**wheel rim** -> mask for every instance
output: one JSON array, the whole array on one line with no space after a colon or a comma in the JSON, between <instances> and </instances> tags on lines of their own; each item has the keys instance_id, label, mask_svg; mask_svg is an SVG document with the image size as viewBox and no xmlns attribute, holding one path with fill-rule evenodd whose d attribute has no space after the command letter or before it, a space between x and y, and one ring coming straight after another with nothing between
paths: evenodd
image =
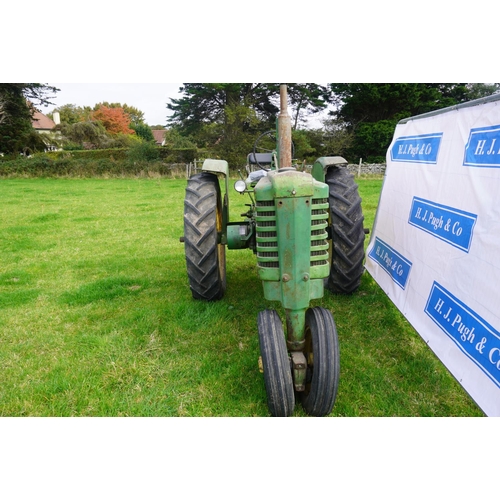
<instances>
[{"instance_id":1,"label":"wheel rim","mask_svg":"<svg viewBox=\"0 0 500 500\"><path fill-rule=\"evenodd\" d=\"M226 260L225 245L218 243L217 247L218 261L219 275L222 285L223 290L225 291L226 285ZM218 239L223 230L223 215L222 204L220 195L218 195L217 203L216 220L216 227Z\"/></svg>"},{"instance_id":2,"label":"wheel rim","mask_svg":"<svg viewBox=\"0 0 500 500\"><path fill-rule=\"evenodd\" d=\"M338 342L338 338L334 321L330 311L319 307L310 309L306 313L305 338L304 354L307 364L305 390L301 396L303 406L306 412L313 416L325 416L331 412L336 398L339 379L339 368L340 362Z\"/></svg>"}]
</instances>

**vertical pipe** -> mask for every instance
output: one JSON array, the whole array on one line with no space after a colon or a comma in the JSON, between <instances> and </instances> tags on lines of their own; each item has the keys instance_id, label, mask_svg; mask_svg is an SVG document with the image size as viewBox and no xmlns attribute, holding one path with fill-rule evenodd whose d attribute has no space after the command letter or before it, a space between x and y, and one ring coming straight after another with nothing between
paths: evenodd
<instances>
[{"instance_id":1,"label":"vertical pipe","mask_svg":"<svg viewBox=\"0 0 500 500\"><path fill-rule=\"evenodd\" d=\"M287 92L287 84L280 84L280 112L278 116L279 155L279 168L284 168L291 167L292 163L291 146L292 141L291 136L291 119L288 113Z\"/></svg>"},{"instance_id":2,"label":"vertical pipe","mask_svg":"<svg viewBox=\"0 0 500 500\"><path fill-rule=\"evenodd\" d=\"M300 351L304 349L305 339L305 320L306 308L295 310L285 309L287 333L286 337L287 347L289 351Z\"/></svg>"}]
</instances>

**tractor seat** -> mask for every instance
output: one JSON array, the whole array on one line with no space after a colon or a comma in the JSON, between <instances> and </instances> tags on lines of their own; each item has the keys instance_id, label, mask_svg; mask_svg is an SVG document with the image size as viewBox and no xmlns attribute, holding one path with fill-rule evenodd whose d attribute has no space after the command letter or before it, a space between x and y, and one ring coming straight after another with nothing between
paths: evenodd
<instances>
[{"instance_id":1,"label":"tractor seat","mask_svg":"<svg viewBox=\"0 0 500 500\"><path fill-rule=\"evenodd\" d=\"M265 165L265 164L270 165L272 162L273 158L273 154L271 153L255 153L251 152L253 153L248 154L247 159L248 164L256 164Z\"/></svg>"}]
</instances>

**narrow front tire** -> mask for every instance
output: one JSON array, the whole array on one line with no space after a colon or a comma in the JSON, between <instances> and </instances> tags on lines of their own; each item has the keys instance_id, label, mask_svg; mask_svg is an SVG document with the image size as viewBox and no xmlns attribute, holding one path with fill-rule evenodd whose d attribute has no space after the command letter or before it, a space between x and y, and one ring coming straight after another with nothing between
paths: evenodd
<instances>
[{"instance_id":1,"label":"narrow front tire","mask_svg":"<svg viewBox=\"0 0 500 500\"><path fill-rule=\"evenodd\" d=\"M309 415L321 417L327 415L332 411L337 395L340 372L340 352L337 331L333 316L329 310L319 307L308 309L306 313L305 330L305 341L304 354L306 358L307 365L305 391L301 395L302 406Z\"/></svg>"},{"instance_id":2,"label":"narrow front tire","mask_svg":"<svg viewBox=\"0 0 500 500\"><path fill-rule=\"evenodd\" d=\"M258 313L258 328L260 349L264 374L264 379L266 390L268 407L271 414L276 417L287 417L293 414L295 403L294 388L290 360L288 355L282 323L276 311L272 310L265 310Z\"/></svg>"}]
</instances>

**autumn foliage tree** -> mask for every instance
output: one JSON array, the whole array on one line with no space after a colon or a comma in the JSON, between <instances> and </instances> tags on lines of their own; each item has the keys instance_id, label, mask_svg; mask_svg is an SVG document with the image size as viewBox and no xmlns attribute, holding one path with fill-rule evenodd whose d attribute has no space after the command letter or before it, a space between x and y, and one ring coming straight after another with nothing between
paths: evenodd
<instances>
[{"instance_id":1,"label":"autumn foliage tree","mask_svg":"<svg viewBox=\"0 0 500 500\"><path fill-rule=\"evenodd\" d=\"M134 130L130 128L131 122L130 116L125 112L123 108L117 107L110 107L102 105L92 113L92 119L101 122L109 134L135 134Z\"/></svg>"}]
</instances>

